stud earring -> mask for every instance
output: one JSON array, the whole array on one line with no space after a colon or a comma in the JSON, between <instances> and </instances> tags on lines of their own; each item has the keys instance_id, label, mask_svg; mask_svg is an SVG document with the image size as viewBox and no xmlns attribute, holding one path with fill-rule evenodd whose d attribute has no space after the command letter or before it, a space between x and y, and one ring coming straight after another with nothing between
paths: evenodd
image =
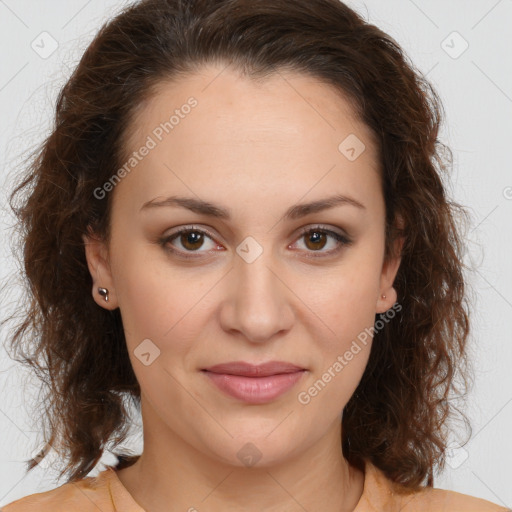
<instances>
[{"instance_id":1,"label":"stud earring","mask_svg":"<svg viewBox=\"0 0 512 512\"><path fill-rule=\"evenodd\" d=\"M104 297L105 302L108 302L108 289L100 287L98 289L98 293Z\"/></svg>"},{"instance_id":2,"label":"stud earring","mask_svg":"<svg viewBox=\"0 0 512 512\"><path fill-rule=\"evenodd\" d=\"M386 297L386 295L381 295L381 296L384 300Z\"/></svg>"}]
</instances>

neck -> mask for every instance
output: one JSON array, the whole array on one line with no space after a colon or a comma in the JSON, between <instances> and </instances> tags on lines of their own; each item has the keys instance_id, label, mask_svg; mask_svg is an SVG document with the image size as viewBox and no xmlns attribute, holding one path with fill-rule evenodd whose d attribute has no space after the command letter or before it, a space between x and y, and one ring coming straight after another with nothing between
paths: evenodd
<instances>
[{"instance_id":1,"label":"neck","mask_svg":"<svg viewBox=\"0 0 512 512\"><path fill-rule=\"evenodd\" d=\"M197 449L154 418L145 417L144 426L144 451L136 463L129 467L118 471L118 477L137 503L147 512L191 511L206 510L213 512L264 510L270 512L296 512L306 510L321 510L325 512L350 512L354 510L362 494L364 474L348 464L341 451L341 421L336 422L325 436L310 446L288 458L261 466L235 466Z\"/></svg>"}]
</instances>

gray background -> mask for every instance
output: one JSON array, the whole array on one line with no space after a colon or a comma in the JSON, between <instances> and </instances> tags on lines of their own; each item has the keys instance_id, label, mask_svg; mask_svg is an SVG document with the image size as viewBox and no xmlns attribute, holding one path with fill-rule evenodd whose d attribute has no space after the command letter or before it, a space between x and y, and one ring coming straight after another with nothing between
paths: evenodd
<instances>
[{"instance_id":1,"label":"gray background","mask_svg":"<svg viewBox=\"0 0 512 512\"><path fill-rule=\"evenodd\" d=\"M444 102L446 118L440 138L453 149L454 165L449 191L452 198L469 209L473 218L467 248L467 261L478 268L470 280L476 296L473 302L471 352L476 370L475 383L466 411L473 425L473 437L462 449L455 444L462 431L455 430L446 472L435 480L436 486L484 498L512 508L511 468L512 384L510 369L512 361L512 234L509 223L512 216L512 177L510 152L512 127L512 64L510 52L512 45L512 0L417 0L353 1L346 2L396 39L422 73L428 76ZM22 157L47 135L53 114L53 104L58 92L101 24L127 3L116 0L0 0L0 59L0 163L0 269L2 282L17 269L9 250L9 227L13 220L5 201ZM26 495L57 487L56 472L46 463L25 475L22 460L30 456L41 442L31 404L37 398L38 382L0 350L0 506ZM1 299L2 317L13 308L17 292L14 286ZM135 429L131 447L140 451L141 445ZM58 45L50 56L52 40L42 32L48 32ZM107 455L101 463L110 463L114 460ZM0 335L3 344L7 333L2 331ZM98 466L92 474L103 468Z\"/></svg>"}]
</instances>

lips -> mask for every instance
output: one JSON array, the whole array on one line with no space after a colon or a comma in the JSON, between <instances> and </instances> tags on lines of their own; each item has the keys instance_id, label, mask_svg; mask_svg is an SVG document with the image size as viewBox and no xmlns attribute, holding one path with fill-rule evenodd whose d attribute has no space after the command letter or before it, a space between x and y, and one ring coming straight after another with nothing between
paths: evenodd
<instances>
[{"instance_id":1,"label":"lips","mask_svg":"<svg viewBox=\"0 0 512 512\"><path fill-rule=\"evenodd\" d=\"M303 377L307 370L294 364L278 361L273 361L257 365L240 361L220 364L202 370L210 382L226 395L249 404L263 404L274 400L288 391Z\"/></svg>"},{"instance_id":2,"label":"lips","mask_svg":"<svg viewBox=\"0 0 512 512\"><path fill-rule=\"evenodd\" d=\"M304 368L287 362L279 361L272 361L256 365L242 361L238 361L234 362L224 363L203 369L213 373L244 376L247 377L262 377L281 374L291 373L304 370Z\"/></svg>"}]
</instances>

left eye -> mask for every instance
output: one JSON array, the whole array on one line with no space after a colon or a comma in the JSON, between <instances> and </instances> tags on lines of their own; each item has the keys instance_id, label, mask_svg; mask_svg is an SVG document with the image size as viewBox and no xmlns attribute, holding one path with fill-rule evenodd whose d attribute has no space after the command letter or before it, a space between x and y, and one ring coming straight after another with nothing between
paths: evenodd
<instances>
[{"instance_id":1,"label":"left eye","mask_svg":"<svg viewBox=\"0 0 512 512\"><path fill-rule=\"evenodd\" d=\"M185 253L198 252L209 252L207 251L197 251L204 245L205 237L213 241L213 235L204 230L192 227L184 227L172 234L159 240L160 244L167 250L171 252L187 258L198 257ZM331 230L316 226L317 227L306 228L301 231L299 239L306 238L305 246L311 252L319 252L323 255L330 255L339 251L345 246L351 245L352 241L346 236ZM334 240L334 248L329 250L321 251L328 243L329 238ZM182 246L178 249L171 242L178 241ZM218 244L212 243L213 247Z\"/></svg>"},{"instance_id":2,"label":"left eye","mask_svg":"<svg viewBox=\"0 0 512 512\"><path fill-rule=\"evenodd\" d=\"M316 226L317 227L303 229L299 238L300 239L306 237L306 242L305 244L308 249L313 249L313 252L319 252L318 249L322 249L326 246L326 241L329 237L335 241L334 248L321 253L329 255L337 252L345 246L351 245L352 241L344 235L331 230Z\"/></svg>"}]
</instances>

